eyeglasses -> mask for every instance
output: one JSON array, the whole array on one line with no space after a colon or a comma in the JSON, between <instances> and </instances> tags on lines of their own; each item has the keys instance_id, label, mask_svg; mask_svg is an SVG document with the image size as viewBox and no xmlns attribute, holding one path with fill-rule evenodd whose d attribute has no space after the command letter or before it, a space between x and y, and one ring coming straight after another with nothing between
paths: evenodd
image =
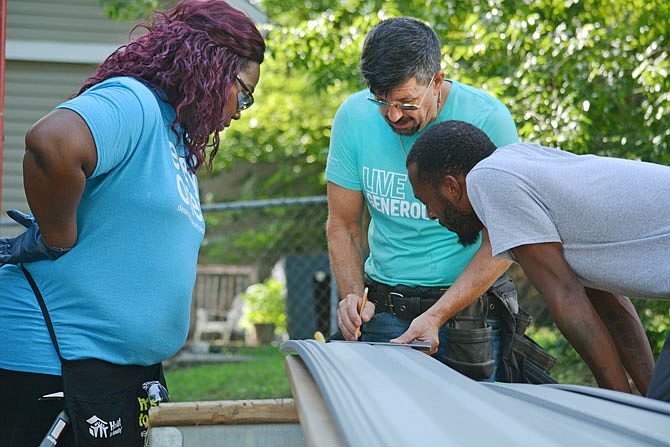
<instances>
[{"instance_id":1,"label":"eyeglasses","mask_svg":"<svg viewBox=\"0 0 670 447\"><path fill-rule=\"evenodd\" d=\"M390 108L394 107L400 110L405 111L415 111L420 109L431 87L434 77L433 78L425 91L419 104L399 103L395 102L391 103L381 100L374 98L376 97L368 96L366 99L374 104L379 107L384 108Z\"/></svg>"},{"instance_id":2,"label":"eyeglasses","mask_svg":"<svg viewBox=\"0 0 670 447\"><path fill-rule=\"evenodd\" d=\"M236 79L240 84L243 90L237 94L238 106L238 111L244 110L248 108L254 104L254 98L252 93L250 90L238 75L236 75Z\"/></svg>"}]
</instances>

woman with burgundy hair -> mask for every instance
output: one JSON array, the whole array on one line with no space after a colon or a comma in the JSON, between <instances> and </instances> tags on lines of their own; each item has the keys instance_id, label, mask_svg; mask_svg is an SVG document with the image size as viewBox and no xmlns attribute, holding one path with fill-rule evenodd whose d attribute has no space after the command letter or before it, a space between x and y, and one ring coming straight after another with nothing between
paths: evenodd
<instances>
[{"instance_id":1,"label":"woman with burgundy hair","mask_svg":"<svg viewBox=\"0 0 670 447\"><path fill-rule=\"evenodd\" d=\"M189 327L190 301L195 278L198 250L206 228L199 201L197 170L203 166L209 169L220 145L219 134L254 103L253 92L258 83L265 50L263 38L249 17L221 0L183 0L173 9L155 14L152 21L142 26L146 32L112 53L84 83L80 91L34 124L27 134L24 161L24 186L30 209L28 215L13 209L7 213L26 228L18 237L0 239L0 367L0 446L37 446L63 409L69 422L57 445L143 445L149 405L166 397L161 362L176 353L185 342ZM64 389L66 401L40 398Z\"/></svg>"}]
</instances>

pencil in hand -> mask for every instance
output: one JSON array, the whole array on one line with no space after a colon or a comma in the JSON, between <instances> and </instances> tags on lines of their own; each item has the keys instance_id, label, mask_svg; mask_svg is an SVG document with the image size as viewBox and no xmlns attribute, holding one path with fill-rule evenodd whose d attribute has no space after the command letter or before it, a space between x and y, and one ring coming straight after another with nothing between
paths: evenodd
<instances>
[{"instance_id":1,"label":"pencil in hand","mask_svg":"<svg viewBox=\"0 0 670 447\"><path fill-rule=\"evenodd\" d=\"M361 319L361 323L362 321L362 315L367 302L368 291L368 287L365 287L362 301L359 312L359 316ZM360 325L356 327L356 331L355 335L357 340L360 337L361 333L360 329Z\"/></svg>"}]
</instances>

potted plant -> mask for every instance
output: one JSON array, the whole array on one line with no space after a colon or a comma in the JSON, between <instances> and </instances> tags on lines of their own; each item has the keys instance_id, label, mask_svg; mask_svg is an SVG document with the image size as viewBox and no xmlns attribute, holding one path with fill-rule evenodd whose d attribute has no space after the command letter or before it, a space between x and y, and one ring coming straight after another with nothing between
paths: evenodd
<instances>
[{"instance_id":1,"label":"potted plant","mask_svg":"<svg viewBox=\"0 0 670 447\"><path fill-rule=\"evenodd\" d=\"M242 297L244 303L243 312L240 324L247 327L253 327L256 333L256 340L261 344L268 344L273 341L276 332L284 332L286 329L286 292L282 283L274 279L270 278L264 282L254 284L248 287Z\"/></svg>"}]
</instances>

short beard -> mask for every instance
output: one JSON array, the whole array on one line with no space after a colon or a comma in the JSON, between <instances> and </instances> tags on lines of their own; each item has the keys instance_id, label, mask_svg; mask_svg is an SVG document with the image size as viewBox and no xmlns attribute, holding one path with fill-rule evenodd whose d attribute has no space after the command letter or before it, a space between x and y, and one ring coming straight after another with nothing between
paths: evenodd
<instances>
[{"instance_id":1,"label":"short beard","mask_svg":"<svg viewBox=\"0 0 670 447\"><path fill-rule=\"evenodd\" d=\"M477 242L479 240L479 236L481 232L481 229L475 232L470 231L466 232L465 231L456 233L458 237L459 243L465 247L470 246Z\"/></svg>"},{"instance_id":2,"label":"short beard","mask_svg":"<svg viewBox=\"0 0 670 447\"><path fill-rule=\"evenodd\" d=\"M415 124L414 126L406 128L399 129L393 126L393 124L385 118L385 120L387 123L391 128L393 132L399 135L408 136L415 135L420 130L420 126L419 124Z\"/></svg>"},{"instance_id":3,"label":"short beard","mask_svg":"<svg viewBox=\"0 0 670 447\"><path fill-rule=\"evenodd\" d=\"M464 213L458 210L444 197L440 197L439 199L443 208L443 218L440 218L440 223L458 236L459 243L465 247L472 245L478 241L481 230L484 228L482 223L474 212L470 213Z\"/></svg>"},{"instance_id":4,"label":"short beard","mask_svg":"<svg viewBox=\"0 0 670 447\"><path fill-rule=\"evenodd\" d=\"M392 126L391 127L393 131L393 132L399 135L408 136L414 135L419 131L418 126L412 127L410 128L398 129Z\"/></svg>"}]
</instances>

